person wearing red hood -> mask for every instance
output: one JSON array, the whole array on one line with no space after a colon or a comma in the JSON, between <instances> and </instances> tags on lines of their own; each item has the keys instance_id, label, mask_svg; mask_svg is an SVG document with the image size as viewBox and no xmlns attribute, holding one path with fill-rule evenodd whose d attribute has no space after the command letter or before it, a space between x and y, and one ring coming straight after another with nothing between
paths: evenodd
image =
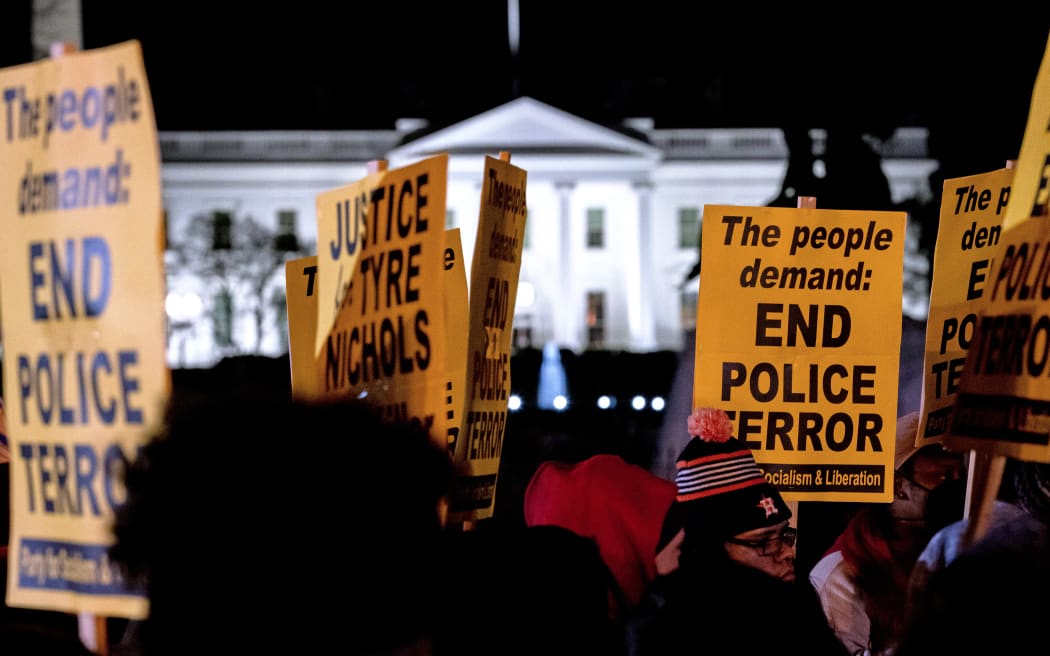
<instances>
[{"instance_id":1,"label":"person wearing red hood","mask_svg":"<svg viewBox=\"0 0 1050 656\"><path fill-rule=\"evenodd\" d=\"M936 531L962 515L965 490L964 462L961 454L948 451L936 442L917 449L914 444L919 418L917 411L898 418L896 429L894 497L892 503L867 505L853 516L843 531L809 573L809 580L817 592L829 624L852 656L883 656L891 654L902 630L910 575L921 552Z\"/></svg>"},{"instance_id":2,"label":"person wearing red hood","mask_svg":"<svg viewBox=\"0 0 1050 656\"><path fill-rule=\"evenodd\" d=\"M613 454L598 454L576 463L551 460L541 463L531 478L524 496L525 523L530 526L555 525L594 540L619 589L612 591L610 609L615 618L621 618L639 603L648 584L657 574L655 557L663 518L676 496L675 484Z\"/></svg>"}]
</instances>

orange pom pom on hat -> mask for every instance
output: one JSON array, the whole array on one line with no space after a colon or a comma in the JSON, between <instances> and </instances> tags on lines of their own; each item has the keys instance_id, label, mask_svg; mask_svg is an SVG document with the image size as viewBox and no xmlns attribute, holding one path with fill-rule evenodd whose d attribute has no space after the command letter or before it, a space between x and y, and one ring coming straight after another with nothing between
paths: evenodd
<instances>
[{"instance_id":1,"label":"orange pom pom on hat","mask_svg":"<svg viewBox=\"0 0 1050 656\"><path fill-rule=\"evenodd\" d=\"M732 436L733 423L723 410L707 407L694 410L686 423L692 437L676 460L677 512L688 533L691 526L720 540L749 531L774 525L789 519L793 514L776 488L766 480L747 445Z\"/></svg>"}]
</instances>

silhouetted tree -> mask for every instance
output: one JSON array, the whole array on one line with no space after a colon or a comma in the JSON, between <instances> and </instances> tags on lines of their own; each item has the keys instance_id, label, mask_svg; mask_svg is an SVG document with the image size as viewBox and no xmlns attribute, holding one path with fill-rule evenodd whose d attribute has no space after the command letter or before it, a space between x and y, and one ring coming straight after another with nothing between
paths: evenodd
<instances>
[{"instance_id":1,"label":"silhouetted tree","mask_svg":"<svg viewBox=\"0 0 1050 656\"><path fill-rule=\"evenodd\" d=\"M219 346L223 356L259 352L264 332L267 307L274 305L275 291L278 300L282 300L284 264L288 260L314 254L314 242L303 242L294 235L279 234L250 215L229 215L228 229L222 226L215 213L195 215L175 239L169 240L168 276L191 275L199 280L207 295L204 300L206 311L211 312L215 297L223 291L232 299L233 324L238 318L250 313L255 329L254 344L246 350L234 340L226 347Z\"/></svg>"}]
</instances>

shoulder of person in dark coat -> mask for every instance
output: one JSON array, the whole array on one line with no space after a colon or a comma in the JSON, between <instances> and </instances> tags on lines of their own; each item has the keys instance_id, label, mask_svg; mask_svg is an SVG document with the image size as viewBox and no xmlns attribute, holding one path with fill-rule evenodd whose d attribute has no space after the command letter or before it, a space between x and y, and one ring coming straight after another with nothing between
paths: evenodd
<instances>
[{"instance_id":1,"label":"shoulder of person in dark coat","mask_svg":"<svg viewBox=\"0 0 1050 656\"><path fill-rule=\"evenodd\" d=\"M827 623L814 590L805 580L786 582L754 569L727 561L701 571L685 568L653 580L642 603L628 623L628 655L633 656L654 656L702 650L706 653L759 654L782 653L803 653L809 656L848 656L846 649L836 638Z\"/></svg>"},{"instance_id":2,"label":"shoulder of person in dark coat","mask_svg":"<svg viewBox=\"0 0 1050 656\"><path fill-rule=\"evenodd\" d=\"M1050 597L1045 593L1050 587L1050 527L1031 515L1023 514L1007 522L992 528L975 544L942 568L931 573L921 594L916 598L900 644L895 653L899 656L976 656L984 654L1014 654L1045 653L1047 643L1045 625L1050 612Z\"/></svg>"}]
</instances>

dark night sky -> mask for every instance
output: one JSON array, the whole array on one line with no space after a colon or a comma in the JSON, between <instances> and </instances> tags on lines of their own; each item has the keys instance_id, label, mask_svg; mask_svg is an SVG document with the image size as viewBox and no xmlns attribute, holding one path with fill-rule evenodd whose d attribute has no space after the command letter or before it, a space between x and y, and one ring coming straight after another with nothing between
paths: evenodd
<instances>
[{"instance_id":1,"label":"dark night sky","mask_svg":"<svg viewBox=\"0 0 1050 656\"><path fill-rule=\"evenodd\" d=\"M507 34L507 4L502 0L472 0L465 2L294 2L271 6L264 2L182 0L164 5L133 0L82 0L85 49L137 38L142 42L159 130L391 128L398 117L423 117L438 126L458 121L525 94L600 123L614 123L628 116L653 116L658 127L847 127L882 133L901 125L923 125L972 163L963 175L999 167L1019 152L1032 89L1050 30L1050 17L1045 10L1009 11L997 5L976 13L959 10L922 18L914 5L852 4L848 9L817 13L761 9L754 3L722 4L653 0L634 4L564 0L520 0L521 23L519 56L511 57Z\"/></svg>"}]
</instances>

